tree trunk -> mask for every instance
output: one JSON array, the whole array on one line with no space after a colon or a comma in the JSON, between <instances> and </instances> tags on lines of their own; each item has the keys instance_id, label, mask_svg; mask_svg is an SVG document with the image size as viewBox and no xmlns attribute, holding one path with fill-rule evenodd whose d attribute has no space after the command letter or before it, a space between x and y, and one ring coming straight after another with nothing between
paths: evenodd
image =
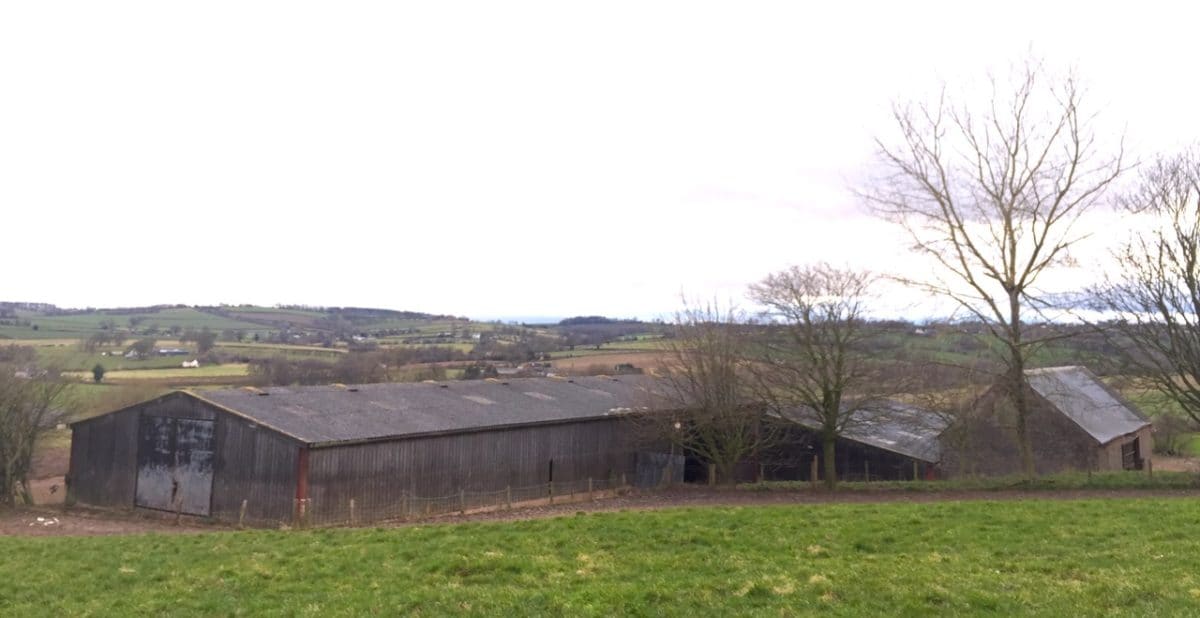
<instances>
[{"instance_id":1,"label":"tree trunk","mask_svg":"<svg viewBox=\"0 0 1200 618\"><path fill-rule=\"evenodd\" d=\"M0 470L0 506L12 505L15 494L15 480L12 471L12 466L6 461L3 466L3 470Z\"/></svg>"},{"instance_id":2,"label":"tree trunk","mask_svg":"<svg viewBox=\"0 0 1200 618\"><path fill-rule=\"evenodd\" d=\"M25 506L34 506L34 500L31 487L28 481L28 479L23 476L20 480L21 486L21 491L20 496Z\"/></svg>"},{"instance_id":3,"label":"tree trunk","mask_svg":"<svg viewBox=\"0 0 1200 618\"><path fill-rule=\"evenodd\" d=\"M736 466L736 462L719 462L716 464L717 484L726 487L733 487L736 483L735 470Z\"/></svg>"},{"instance_id":4,"label":"tree trunk","mask_svg":"<svg viewBox=\"0 0 1200 618\"><path fill-rule=\"evenodd\" d=\"M1029 403L1025 393L1023 380L1017 379L1012 386L1013 390L1010 395L1011 401L1015 409L1017 438L1020 451L1020 456L1023 476L1028 480L1036 478L1036 467L1030 437L1028 431L1028 409Z\"/></svg>"},{"instance_id":5,"label":"tree trunk","mask_svg":"<svg viewBox=\"0 0 1200 618\"><path fill-rule=\"evenodd\" d=\"M837 479L835 450L836 442L836 435L827 432L822 435L822 446L824 465L824 483L826 488L833 489L836 487Z\"/></svg>"},{"instance_id":6,"label":"tree trunk","mask_svg":"<svg viewBox=\"0 0 1200 618\"><path fill-rule=\"evenodd\" d=\"M1020 302L1019 291L1015 289L1009 290L1010 330L1009 352L1010 356L1008 383L1009 398L1014 408L1017 439L1019 448L1023 475L1028 481L1036 478L1036 468L1028 428L1029 404L1025 389L1024 370L1024 357L1022 347L1022 325L1020 315Z\"/></svg>"}]
</instances>

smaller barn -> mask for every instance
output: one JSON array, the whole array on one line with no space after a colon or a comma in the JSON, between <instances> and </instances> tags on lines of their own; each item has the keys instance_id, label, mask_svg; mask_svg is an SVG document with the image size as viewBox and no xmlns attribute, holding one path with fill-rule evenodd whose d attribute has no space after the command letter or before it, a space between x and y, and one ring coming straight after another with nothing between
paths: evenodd
<instances>
[{"instance_id":1,"label":"smaller barn","mask_svg":"<svg viewBox=\"0 0 1200 618\"><path fill-rule=\"evenodd\" d=\"M1026 396L1032 404L1027 426L1038 474L1049 474L1066 471L1141 470L1151 455L1153 444L1152 425L1136 408L1084 367L1065 366L1026 371ZM962 419L942 438L946 450L945 467L956 474L1004 475L1021 473L1020 449L1016 436L1015 413L1005 401L997 387L981 395L972 417Z\"/></svg>"}]
</instances>

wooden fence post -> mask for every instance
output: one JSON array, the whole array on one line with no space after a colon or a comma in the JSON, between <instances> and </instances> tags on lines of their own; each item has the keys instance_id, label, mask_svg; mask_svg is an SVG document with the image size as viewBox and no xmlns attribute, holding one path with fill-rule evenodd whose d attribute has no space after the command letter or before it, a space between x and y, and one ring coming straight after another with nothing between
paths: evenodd
<instances>
[{"instance_id":1,"label":"wooden fence post","mask_svg":"<svg viewBox=\"0 0 1200 618\"><path fill-rule=\"evenodd\" d=\"M818 455L813 455L810 466L810 483L813 488L815 488L819 480Z\"/></svg>"},{"instance_id":2,"label":"wooden fence post","mask_svg":"<svg viewBox=\"0 0 1200 618\"><path fill-rule=\"evenodd\" d=\"M912 464L913 470L913 480L919 480L919 466L918 461L914 460Z\"/></svg>"},{"instance_id":3,"label":"wooden fence post","mask_svg":"<svg viewBox=\"0 0 1200 618\"><path fill-rule=\"evenodd\" d=\"M244 528L244 523L246 515L248 504L248 499L243 499L240 506L238 524L238 528Z\"/></svg>"},{"instance_id":4,"label":"wooden fence post","mask_svg":"<svg viewBox=\"0 0 1200 618\"><path fill-rule=\"evenodd\" d=\"M401 505L400 512L402 520L408 520L410 515L410 506L409 493L406 491L402 491L401 498Z\"/></svg>"},{"instance_id":5,"label":"wooden fence post","mask_svg":"<svg viewBox=\"0 0 1200 618\"><path fill-rule=\"evenodd\" d=\"M594 501L594 493L593 480L590 476L588 479L588 498L589 502Z\"/></svg>"},{"instance_id":6,"label":"wooden fence post","mask_svg":"<svg viewBox=\"0 0 1200 618\"><path fill-rule=\"evenodd\" d=\"M765 478L765 465L760 463L758 466L757 483L762 484Z\"/></svg>"},{"instance_id":7,"label":"wooden fence post","mask_svg":"<svg viewBox=\"0 0 1200 618\"><path fill-rule=\"evenodd\" d=\"M356 515L356 502L354 498L349 499L349 521L351 526L355 526L357 522Z\"/></svg>"},{"instance_id":8,"label":"wooden fence post","mask_svg":"<svg viewBox=\"0 0 1200 618\"><path fill-rule=\"evenodd\" d=\"M549 504L552 505L554 504L554 485L552 480L548 484Z\"/></svg>"},{"instance_id":9,"label":"wooden fence post","mask_svg":"<svg viewBox=\"0 0 1200 618\"><path fill-rule=\"evenodd\" d=\"M459 502L460 510L459 508L460 515L465 514L465 508L466 504L465 499L465 489L460 489L459 496Z\"/></svg>"},{"instance_id":10,"label":"wooden fence post","mask_svg":"<svg viewBox=\"0 0 1200 618\"><path fill-rule=\"evenodd\" d=\"M1144 461L1146 461L1146 467L1148 476L1151 480L1153 477L1153 462L1152 458L1148 458Z\"/></svg>"},{"instance_id":11,"label":"wooden fence post","mask_svg":"<svg viewBox=\"0 0 1200 618\"><path fill-rule=\"evenodd\" d=\"M620 482L621 487L623 488L628 487L626 473L622 472Z\"/></svg>"},{"instance_id":12,"label":"wooden fence post","mask_svg":"<svg viewBox=\"0 0 1200 618\"><path fill-rule=\"evenodd\" d=\"M712 486L716 484L716 468L715 464L710 463L708 466L708 485Z\"/></svg>"},{"instance_id":13,"label":"wooden fence post","mask_svg":"<svg viewBox=\"0 0 1200 618\"><path fill-rule=\"evenodd\" d=\"M511 485L506 485L506 504L507 510L512 510L512 496Z\"/></svg>"},{"instance_id":14,"label":"wooden fence post","mask_svg":"<svg viewBox=\"0 0 1200 618\"><path fill-rule=\"evenodd\" d=\"M868 483L870 482L870 473L869 460L864 460L865 474L865 482Z\"/></svg>"}]
</instances>

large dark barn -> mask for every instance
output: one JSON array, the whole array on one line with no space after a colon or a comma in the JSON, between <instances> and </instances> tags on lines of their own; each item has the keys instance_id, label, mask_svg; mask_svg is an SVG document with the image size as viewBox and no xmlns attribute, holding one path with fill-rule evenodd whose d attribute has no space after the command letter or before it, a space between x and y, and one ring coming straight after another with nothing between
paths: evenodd
<instances>
[{"instance_id":1,"label":"large dark barn","mask_svg":"<svg viewBox=\"0 0 1200 618\"><path fill-rule=\"evenodd\" d=\"M631 449L620 416L631 408L646 405L651 377L623 376L615 378L538 379L223 390L198 393L182 391L73 424L68 500L98 506L154 509L231 520L291 522L302 508L305 519L314 523L345 520L353 502L361 520L395 513L395 506L411 501L499 492L548 484L610 486L617 479L634 474L636 455Z\"/></svg>"}]
</instances>

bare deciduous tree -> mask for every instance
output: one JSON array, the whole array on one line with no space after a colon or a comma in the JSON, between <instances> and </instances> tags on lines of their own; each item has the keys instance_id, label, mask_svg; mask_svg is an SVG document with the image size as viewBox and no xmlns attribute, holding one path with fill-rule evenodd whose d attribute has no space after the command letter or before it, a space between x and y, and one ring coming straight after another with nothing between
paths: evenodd
<instances>
[{"instance_id":1,"label":"bare deciduous tree","mask_svg":"<svg viewBox=\"0 0 1200 618\"><path fill-rule=\"evenodd\" d=\"M765 406L755 401L745 355L749 326L741 313L733 309L723 310L714 303L701 307L687 307L677 315L665 349L664 374L649 406L651 411L634 417L646 439L671 443L683 453L691 453L715 466L718 480L724 484L734 484L736 466L777 445L783 437L783 426L777 418L767 415Z\"/></svg>"},{"instance_id":2,"label":"bare deciduous tree","mask_svg":"<svg viewBox=\"0 0 1200 618\"><path fill-rule=\"evenodd\" d=\"M800 409L800 413L813 413L821 427L819 432L827 487L835 487L837 480L835 446L844 429L877 400L878 372L869 364L863 343L870 333L865 322L866 300L873 277L867 273L818 264L806 267L796 267L772 274L750 288L750 297L766 309L765 333L756 349L753 364L758 396L786 417Z\"/></svg>"},{"instance_id":3,"label":"bare deciduous tree","mask_svg":"<svg viewBox=\"0 0 1200 618\"><path fill-rule=\"evenodd\" d=\"M0 365L0 506L13 503L18 494L27 505L33 503L28 481L35 441L40 433L55 426L63 415L68 393L68 384L49 373L32 377L18 376L11 366Z\"/></svg>"},{"instance_id":4,"label":"bare deciduous tree","mask_svg":"<svg viewBox=\"0 0 1200 618\"><path fill-rule=\"evenodd\" d=\"M976 108L955 102L943 92L936 104L895 105L894 118L900 134L895 143L878 139L880 160L887 173L862 194L879 214L897 223L908 233L915 251L930 258L939 267L929 278L909 279L911 285L950 298L986 326L991 336L1001 343L1004 374L998 378L1015 413L1016 437L1025 474L1031 477L1036 473L1026 424L1030 405L1026 400L1023 373L1032 352L1047 339L1026 337L1025 320L1047 307L1047 296L1037 286L1039 278L1048 270L1069 261L1069 251L1084 235L1075 226L1125 168L1121 147L1110 156L1103 153L1095 132L1095 118L1081 109L1083 94L1073 74L1057 79L1036 62L1028 62L1014 70L1011 84L992 79L990 102Z\"/></svg>"},{"instance_id":5,"label":"bare deciduous tree","mask_svg":"<svg viewBox=\"0 0 1200 618\"><path fill-rule=\"evenodd\" d=\"M1194 148L1174 156L1161 158L1145 169L1137 187L1122 198L1122 206L1137 218L1150 218L1149 227L1136 233L1115 255L1118 267L1105 285L1093 291L1101 307L1115 314L1117 321L1109 331L1129 353L1129 360L1151 384L1179 406L1195 423L1200 424L1200 151Z\"/></svg>"}]
</instances>

